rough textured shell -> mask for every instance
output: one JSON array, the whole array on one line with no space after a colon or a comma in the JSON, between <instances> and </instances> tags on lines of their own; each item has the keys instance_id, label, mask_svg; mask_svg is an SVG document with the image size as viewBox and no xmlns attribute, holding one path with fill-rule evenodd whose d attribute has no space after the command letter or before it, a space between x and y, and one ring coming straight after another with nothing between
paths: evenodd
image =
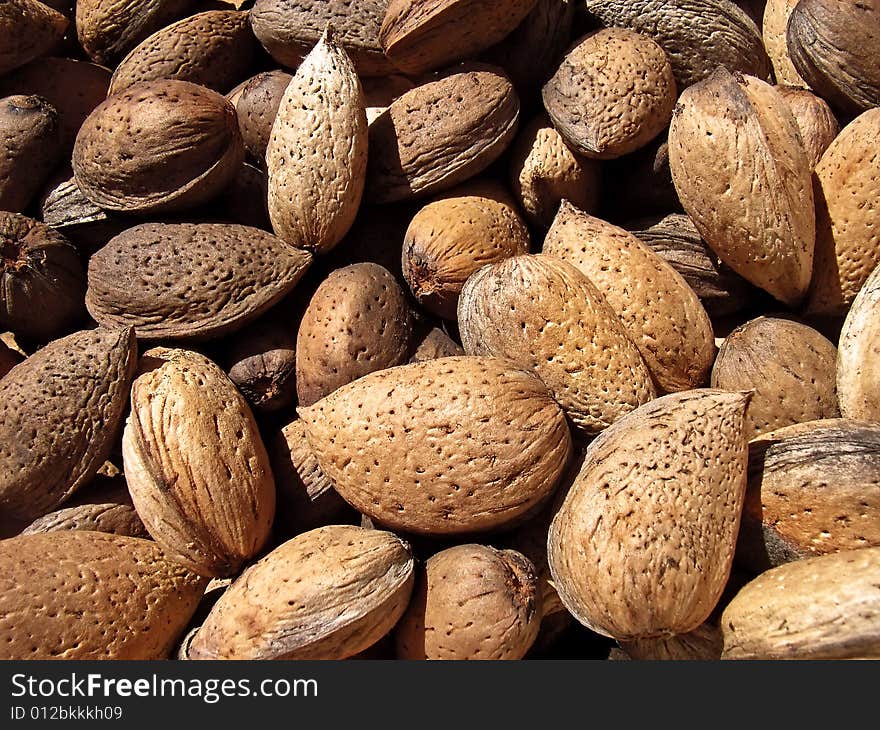
<instances>
[{"instance_id":1,"label":"rough textured shell","mask_svg":"<svg viewBox=\"0 0 880 730\"><path fill-rule=\"evenodd\" d=\"M669 157L672 174L682 205L710 247L737 273L786 304L795 305L806 295L812 270L815 235L815 218L810 164L791 110L773 87L755 78L736 77L721 68L707 80L684 91L672 121L669 138Z\"/></svg>"},{"instance_id":2,"label":"rough textured shell","mask_svg":"<svg viewBox=\"0 0 880 730\"><path fill-rule=\"evenodd\" d=\"M0 504L9 514L31 520L52 510L93 477L108 455L117 437L128 398L128 389L136 362L136 342L131 329L99 329L79 332L53 341L12 369L0 382Z\"/></svg>"},{"instance_id":3,"label":"rough textured shell","mask_svg":"<svg viewBox=\"0 0 880 730\"><path fill-rule=\"evenodd\" d=\"M344 659L366 649L390 631L405 610L412 591L414 563L407 544L391 533L351 526L327 526L305 533L283 544L243 573L221 597L190 645L190 657L196 659Z\"/></svg>"},{"instance_id":4,"label":"rough textured shell","mask_svg":"<svg viewBox=\"0 0 880 730\"><path fill-rule=\"evenodd\" d=\"M354 66L329 29L297 71L284 94L277 113L266 152L266 161L269 178L269 214L275 233L291 244L323 253L337 245L353 223L361 200L366 176L368 131L362 90Z\"/></svg>"},{"instance_id":5,"label":"rough textured shell","mask_svg":"<svg viewBox=\"0 0 880 730\"><path fill-rule=\"evenodd\" d=\"M265 319L241 330L224 344L227 375L252 406L261 412L275 412L287 407L295 400L296 392L295 360L296 334L288 324Z\"/></svg>"},{"instance_id":6,"label":"rough textured shell","mask_svg":"<svg viewBox=\"0 0 880 730\"><path fill-rule=\"evenodd\" d=\"M723 647L723 638L719 627L705 622L692 632L664 638L638 639L628 642L622 642L621 646L630 659L646 661L714 661L721 658Z\"/></svg>"},{"instance_id":7,"label":"rough textured shell","mask_svg":"<svg viewBox=\"0 0 880 730\"><path fill-rule=\"evenodd\" d=\"M377 264L362 263L335 270L325 280L314 294L301 321L297 337L296 364L297 391L300 405L309 406L338 388L371 372L402 364L407 361L412 333L412 319L409 304L399 284L387 270Z\"/></svg>"},{"instance_id":8,"label":"rough textured shell","mask_svg":"<svg viewBox=\"0 0 880 730\"><path fill-rule=\"evenodd\" d=\"M61 159L59 118L57 110L42 97L18 95L0 99L0 211L23 212Z\"/></svg>"},{"instance_id":9,"label":"rough textured shell","mask_svg":"<svg viewBox=\"0 0 880 730\"><path fill-rule=\"evenodd\" d=\"M704 385L714 357L714 340L711 322L696 294L674 267L631 234L622 229L588 215L564 202L545 239L543 253L566 260L580 270L603 295L622 322L628 335L638 348L656 382L667 392L683 390Z\"/></svg>"},{"instance_id":10,"label":"rough textured shell","mask_svg":"<svg viewBox=\"0 0 880 730\"><path fill-rule=\"evenodd\" d=\"M277 489L277 502L275 529L279 528L293 535L334 522L346 513L348 506L335 490L332 483L323 473L314 454L308 444L305 433L305 423L300 419L296 419L281 429L269 445L269 454Z\"/></svg>"},{"instance_id":11,"label":"rough textured shell","mask_svg":"<svg viewBox=\"0 0 880 730\"><path fill-rule=\"evenodd\" d=\"M260 315L293 289L312 261L309 253L289 246L270 234L254 228L231 224L142 224L126 231L113 239L89 260L86 304L89 312L98 322L132 325L141 339L186 338L210 338L231 332Z\"/></svg>"},{"instance_id":12,"label":"rough textured shell","mask_svg":"<svg viewBox=\"0 0 880 730\"><path fill-rule=\"evenodd\" d=\"M183 567L170 561L155 543L143 539L92 532L63 531L0 540L0 659L84 659L149 660L166 658L195 611L206 582Z\"/></svg>"},{"instance_id":13,"label":"rough textured shell","mask_svg":"<svg viewBox=\"0 0 880 730\"><path fill-rule=\"evenodd\" d=\"M713 387L729 390L754 390L746 419L747 438L792 424L840 416L835 389L835 374L837 351L834 345L817 331L801 323L778 318L760 317L740 326L726 338L721 346L712 371L711 383Z\"/></svg>"},{"instance_id":14,"label":"rough textured shell","mask_svg":"<svg viewBox=\"0 0 880 730\"><path fill-rule=\"evenodd\" d=\"M564 604L580 622L597 632L621 640L667 636L692 631L708 617L722 593L730 571L746 483L747 442L742 426L749 395L711 390L697 390L661 397L621 419L590 444L582 470L552 523L548 540L548 555L554 582Z\"/></svg>"},{"instance_id":15,"label":"rough textured shell","mask_svg":"<svg viewBox=\"0 0 880 730\"><path fill-rule=\"evenodd\" d=\"M360 76L381 76L392 72L395 68L384 55L378 37L388 0L359 0L355 4L348 0L257 0L251 11L251 21L255 35L274 59L284 66L296 68L321 37L328 23L332 25L339 41L351 58Z\"/></svg>"},{"instance_id":16,"label":"rough textured shell","mask_svg":"<svg viewBox=\"0 0 880 730\"><path fill-rule=\"evenodd\" d=\"M195 206L215 196L231 181L243 161L244 152L234 108L218 93L186 81L162 79L137 84L107 99L90 114L79 131L73 151L73 169L79 186L88 198L103 208L133 213L164 212Z\"/></svg>"},{"instance_id":17,"label":"rough textured shell","mask_svg":"<svg viewBox=\"0 0 880 730\"><path fill-rule=\"evenodd\" d=\"M798 561L769 570L745 586L724 610L721 622L724 641L723 659L813 659L880 658L880 548L867 548Z\"/></svg>"},{"instance_id":18,"label":"rough textured shell","mask_svg":"<svg viewBox=\"0 0 880 730\"><path fill-rule=\"evenodd\" d=\"M837 391L841 413L846 417L880 421L880 266L878 266L867 280L854 301L842 328L839 343L836 379Z\"/></svg>"},{"instance_id":19,"label":"rough textured shell","mask_svg":"<svg viewBox=\"0 0 880 730\"><path fill-rule=\"evenodd\" d=\"M370 374L340 389L310 408L299 409L306 423L307 437L322 469L346 501L384 526L417 533L448 534L483 531L502 526L524 515L551 494L571 454L571 437L563 414L538 379L495 358L453 357L406 365Z\"/></svg>"},{"instance_id":20,"label":"rough textured shell","mask_svg":"<svg viewBox=\"0 0 880 730\"><path fill-rule=\"evenodd\" d=\"M275 488L269 462L256 422L246 402L218 366L200 354L178 349L156 348L145 352L131 392L131 411L123 435L122 448L126 477L135 507L153 538L175 559L201 575L220 578L236 574L244 562L254 557L266 542L274 518Z\"/></svg>"},{"instance_id":21,"label":"rough textured shell","mask_svg":"<svg viewBox=\"0 0 880 730\"><path fill-rule=\"evenodd\" d=\"M39 58L0 79L0 96L19 94L34 94L44 97L59 112L61 147L67 155L72 150L78 130L91 112L106 98L111 76L109 70L96 64L65 58Z\"/></svg>"},{"instance_id":22,"label":"rough textured shell","mask_svg":"<svg viewBox=\"0 0 880 730\"><path fill-rule=\"evenodd\" d=\"M455 61L468 58L500 41L514 30L535 6L535 0L495 0L491 3L480 0L390 0L381 28L379 38L386 56L400 69L407 74L417 74L448 65Z\"/></svg>"},{"instance_id":23,"label":"rough textured shell","mask_svg":"<svg viewBox=\"0 0 880 730\"><path fill-rule=\"evenodd\" d=\"M817 166L824 153L840 132L840 126L827 102L807 89L783 86L776 86L777 90L786 102L792 112L800 132L804 146L813 169Z\"/></svg>"},{"instance_id":24,"label":"rough textured shell","mask_svg":"<svg viewBox=\"0 0 880 730\"><path fill-rule=\"evenodd\" d=\"M827 419L782 428L754 439L750 444L748 485L736 558L737 562L756 572L793 560L834 552L880 546L880 424L846 419Z\"/></svg>"},{"instance_id":25,"label":"rough textured shell","mask_svg":"<svg viewBox=\"0 0 880 730\"><path fill-rule=\"evenodd\" d=\"M77 249L61 234L45 225L27 217L0 211L0 241L4 241L3 257L0 261L0 324L19 335L44 341L68 332L84 314L85 276Z\"/></svg>"},{"instance_id":26,"label":"rough textured shell","mask_svg":"<svg viewBox=\"0 0 880 730\"><path fill-rule=\"evenodd\" d=\"M603 159L619 157L632 152L646 144L666 128L671 118L677 95L676 84L670 64L662 48L648 37L625 28L612 28L589 34L570 50L554 75L543 88L542 94L544 105L558 131L577 152L589 157Z\"/></svg>"},{"instance_id":27,"label":"rough textured shell","mask_svg":"<svg viewBox=\"0 0 880 730\"><path fill-rule=\"evenodd\" d=\"M365 196L372 203L384 203L420 197L449 188L481 172L499 157L515 136L519 115L519 99L509 80L498 72L485 67L455 73L419 86L400 97L369 126L370 151Z\"/></svg>"},{"instance_id":28,"label":"rough textured shell","mask_svg":"<svg viewBox=\"0 0 880 730\"><path fill-rule=\"evenodd\" d=\"M63 36L70 22L65 16L41 2L34 0L8 0L0 6L0 76L48 52Z\"/></svg>"},{"instance_id":29,"label":"rough textured shell","mask_svg":"<svg viewBox=\"0 0 880 730\"><path fill-rule=\"evenodd\" d=\"M575 425L589 434L598 432L656 395L648 370L615 314L604 298L585 276L569 263L549 256L520 256L480 270L467 281L459 303L459 325L465 351L472 355L486 355L505 358L538 376Z\"/></svg>"},{"instance_id":30,"label":"rough textured shell","mask_svg":"<svg viewBox=\"0 0 880 730\"><path fill-rule=\"evenodd\" d=\"M762 33L765 47L771 62L777 83L800 87L806 87L807 83L803 80L795 67L789 54L787 40L787 29L789 17L800 0L768 0L764 11Z\"/></svg>"},{"instance_id":31,"label":"rough textured shell","mask_svg":"<svg viewBox=\"0 0 880 730\"><path fill-rule=\"evenodd\" d=\"M729 0L612 0L586 0L587 13L606 26L628 27L653 39L664 49L672 65L676 80L681 89L706 78L720 66L764 79L770 75L770 65L758 27L745 11Z\"/></svg>"},{"instance_id":32,"label":"rough textured shell","mask_svg":"<svg viewBox=\"0 0 880 730\"><path fill-rule=\"evenodd\" d=\"M259 164L261 168L266 166L266 151L281 101L293 77L284 71L275 70L258 74L247 81L235 103L239 125L246 150Z\"/></svg>"},{"instance_id":33,"label":"rough textured shell","mask_svg":"<svg viewBox=\"0 0 880 730\"><path fill-rule=\"evenodd\" d=\"M792 11L787 24L787 44L791 59L797 71L814 90L835 107L849 114L857 114L880 104L880 1L872 0L842 4L836 0L801 0Z\"/></svg>"},{"instance_id":34,"label":"rough textured shell","mask_svg":"<svg viewBox=\"0 0 880 730\"><path fill-rule=\"evenodd\" d=\"M755 291L747 282L725 265L707 245L688 216L680 214L672 214L641 230L632 230L633 235L670 263L682 276L699 298L710 317L732 314L745 308L752 303Z\"/></svg>"},{"instance_id":35,"label":"rough textured shell","mask_svg":"<svg viewBox=\"0 0 880 730\"><path fill-rule=\"evenodd\" d=\"M419 362L447 357L465 355L463 348L441 329L434 327L429 330L417 343L414 347L410 362Z\"/></svg>"},{"instance_id":36,"label":"rough textured shell","mask_svg":"<svg viewBox=\"0 0 880 730\"><path fill-rule=\"evenodd\" d=\"M591 212L597 207L599 200L600 172L599 163L579 156L570 149L545 114L540 114L521 130L512 149L510 164L510 176L513 193L531 223L549 229L563 199L568 200L579 209Z\"/></svg>"},{"instance_id":37,"label":"rough textured shell","mask_svg":"<svg viewBox=\"0 0 880 730\"><path fill-rule=\"evenodd\" d=\"M536 570L525 556L513 550L497 550L488 546L468 544L450 548L433 555L420 573L411 603L395 631L396 654L399 659L464 660L515 660L523 658L537 637L541 621L541 607Z\"/></svg>"},{"instance_id":38,"label":"rough textured shell","mask_svg":"<svg viewBox=\"0 0 880 730\"><path fill-rule=\"evenodd\" d=\"M460 293L467 278L480 268L529 251L529 230L503 186L490 182L479 184L466 184L424 207L412 218L404 240L402 255L402 273L417 301L430 313L454 321Z\"/></svg>"},{"instance_id":39,"label":"rough textured shell","mask_svg":"<svg viewBox=\"0 0 880 730\"><path fill-rule=\"evenodd\" d=\"M877 140L880 135L880 109L875 108L862 114L844 128L824 154L815 171L817 226L815 265L807 311L818 314L844 314L875 267L880 264L880 229L877 225L877 201L880 196L880 158L877 154Z\"/></svg>"},{"instance_id":40,"label":"rough textured shell","mask_svg":"<svg viewBox=\"0 0 880 730\"><path fill-rule=\"evenodd\" d=\"M256 43L248 21L248 13L234 10L215 10L196 14L162 28L139 44L122 60L113 73L109 94L116 94L136 83L159 79L176 79L196 83L224 94L245 77L253 61Z\"/></svg>"},{"instance_id":41,"label":"rough textured shell","mask_svg":"<svg viewBox=\"0 0 880 730\"><path fill-rule=\"evenodd\" d=\"M76 0L76 26L78 40L89 57L97 63L112 67L140 42L170 22L184 16L194 4L195 0Z\"/></svg>"}]
</instances>

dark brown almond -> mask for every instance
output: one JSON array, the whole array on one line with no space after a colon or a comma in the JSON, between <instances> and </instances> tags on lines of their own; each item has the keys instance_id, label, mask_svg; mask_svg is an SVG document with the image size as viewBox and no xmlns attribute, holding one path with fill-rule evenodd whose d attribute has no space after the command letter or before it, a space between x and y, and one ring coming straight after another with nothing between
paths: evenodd
<instances>
[{"instance_id":1,"label":"dark brown almond","mask_svg":"<svg viewBox=\"0 0 880 730\"><path fill-rule=\"evenodd\" d=\"M235 331L270 308L295 287L312 260L309 253L289 246L268 232L233 224L142 224L126 231L113 239L89 260L86 305L91 315L99 322L133 326L139 338L150 340L218 337Z\"/></svg>"},{"instance_id":2,"label":"dark brown almond","mask_svg":"<svg viewBox=\"0 0 880 730\"><path fill-rule=\"evenodd\" d=\"M216 196L232 179L243 161L244 150L233 106L218 93L187 81L161 79L137 84L109 98L94 110L80 128L73 151L73 169L79 186L87 197L102 208L142 214L191 208Z\"/></svg>"},{"instance_id":3,"label":"dark brown almond","mask_svg":"<svg viewBox=\"0 0 880 730\"><path fill-rule=\"evenodd\" d=\"M408 74L418 74L445 66L453 62L468 58L500 41L517 27L533 9L536 0L496 0L488 3L481 0L390 0L382 24L379 38L386 56L401 70Z\"/></svg>"},{"instance_id":4,"label":"dark brown almond","mask_svg":"<svg viewBox=\"0 0 880 730\"><path fill-rule=\"evenodd\" d=\"M0 6L0 76L50 51L57 42L61 40L69 24L68 20L63 14L36 0L8 0Z\"/></svg>"},{"instance_id":5,"label":"dark brown almond","mask_svg":"<svg viewBox=\"0 0 880 730\"><path fill-rule=\"evenodd\" d=\"M661 3L651 0L585 0L588 17L596 20L606 27L616 26L630 28L653 39L664 49L672 65L676 80L680 89L705 79L721 66L732 72L739 72L765 79L770 75L771 66L763 44L760 30L747 13L730 0L665 0Z\"/></svg>"},{"instance_id":6,"label":"dark brown almond","mask_svg":"<svg viewBox=\"0 0 880 730\"><path fill-rule=\"evenodd\" d=\"M499 72L488 67L456 72L417 87L399 98L370 125L368 169L365 200L375 203L385 203L421 197L450 188L480 173L499 157L515 136L519 115L519 99L509 80Z\"/></svg>"},{"instance_id":7,"label":"dark brown almond","mask_svg":"<svg viewBox=\"0 0 880 730\"><path fill-rule=\"evenodd\" d=\"M412 331L412 318L408 301L394 277L383 267L370 263L362 263L335 270L323 282L313 296L299 326L296 347L296 379L299 404L308 407L338 388L369 373L405 363L410 352Z\"/></svg>"},{"instance_id":8,"label":"dark brown almond","mask_svg":"<svg viewBox=\"0 0 880 730\"><path fill-rule=\"evenodd\" d=\"M112 68L130 51L154 32L187 14L195 4L195 0L129 0L123 3L113 0L76 0L76 27L78 40L88 56L95 62Z\"/></svg>"},{"instance_id":9,"label":"dark brown almond","mask_svg":"<svg viewBox=\"0 0 880 730\"><path fill-rule=\"evenodd\" d=\"M290 74L280 70L259 73L247 81L242 88L240 94L235 102L236 112L245 148L261 168L265 168L265 156L273 125L284 94L292 78Z\"/></svg>"},{"instance_id":10,"label":"dark brown almond","mask_svg":"<svg viewBox=\"0 0 880 730\"><path fill-rule=\"evenodd\" d=\"M91 112L106 98L111 76L110 70L92 63L66 58L49 57L37 59L0 79L0 96L19 94L42 96L58 111L62 152L68 157L73 147L78 130Z\"/></svg>"},{"instance_id":11,"label":"dark brown almond","mask_svg":"<svg viewBox=\"0 0 880 730\"><path fill-rule=\"evenodd\" d=\"M53 341L12 369L0 382L0 504L5 512L23 519L32 520L54 509L94 476L109 454L117 438L128 399L128 389L136 363L136 343L132 329L98 329L79 332Z\"/></svg>"},{"instance_id":12,"label":"dark brown almond","mask_svg":"<svg viewBox=\"0 0 880 730\"><path fill-rule=\"evenodd\" d=\"M587 157L601 159L617 158L641 148L657 136L668 126L677 97L677 89L671 66L662 48L649 37L625 28L610 28L586 35L572 47L553 76L543 87L542 94L544 105L557 130L574 150Z\"/></svg>"},{"instance_id":13,"label":"dark brown almond","mask_svg":"<svg viewBox=\"0 0 880 730\"><path fill-rule=\"evenodd\" d=\"M137 538L84 531L56 531L51 533L28 535L0 541L0 658L8 660L71 659L156 660L168 657L194 613L207 581L168 559L154 542Z\"/></svg>"},{"instance_id":14,"label":"dark brown almond","mask_svg":"<svg viewBox=\"0 0 880 730\"><path fill-rule=\"evenodd\" d=\"M537 637L541 621L541 605L535 566L522 554L512 550L498 550L484 545L468 544L450 548L432 555L420 572L411 603L395 630L396 655L399 660L514 660L523 658Z\"/></svg>"},{"instance_id":15,"label":"dark brown almond","mask_svg":"<svg viewBox=\"0 0 880 730\"><path fill-rule=\"evenodd\" d=\"M248 13L235 10L213 10L193 15L161 28L136 46L115 68L108 94L116 94L136 83L160 79L174 79L196 83L224 94L247 76L253 61L257 44L248 21Z\"/></svg>"},{"instance_id":16,"label":"dark brown almond","mask_svg":"<svg viewBox=\"0 0 880 730\"><path fill-rule=\"evenodd\" d=\"M409 532L438 535L470 533L499 528L523 517L547 499L557 485L571 455L571 438L563 413L536 377L512 368L508 361L477 357L455 357L405 365L372 373L339 389L311 407L298 409L306 425L307 438L323 471L348 503L382 524Z\"/></svg>"},{"instance_id":17,"label":"dark brown almond","mask_svg":"<svg viewBox=\"0 0 880 730\"><path fill-rule=\"evenodd\" d=\"M840 416L835 389L837 351L834 345L817 331L799 322L771 317L759 317L740 326L726 338L721 346L712 371L711 383L713 387L734 391L747 390L755 391L746 418L746 433L748 438L792 424Z\"/></svg>"},{"instance_id":18,"label":"dark brown almond","mask_svg":"<svg viewBox=\"0 0 880 730\"><path fill-rule=\"evenodd\" d=\"M241 330L229 340L224 348L227 375L253 407L262 412L273 412L286 407L294 401L296 396L295 361L296 337L291 328L276 322L264 320Z\"/></svg>"},{"instance_id":19,"label":"dark brown almond","mask_svg":"<svg viewBox=\"0 0 880 730\"><path fill-rule=\"evenodd\" d=\"M295 70L308 52L316 45L328 23L332 24L338 39L352 60L360 76L382 76L392 72L394 67L384 54L379 41L379 31L389 0L358 0L357 4L349 0L257 0L250 13L254 33L271 56L282 65Z\"/></svg>"},{"instance_id":20,"label":"dark brown almond","mask_svg":"<svg viewBox=\"0 0 880 730\"><path fill-rule=\"evenodd\" d=\"M85 273L77 250L63 235L45 225L27 217L10 213L0 212L0 300L0 324L18 335L41 341L65 334L84 317Z\"/></svg>"},{"instance_id":21,"label":"dark brown almond","mask_svg":"<svg viewBox=\"0 0 880 730\"><path fill-rule=\"evenodd\" d=\"M277 503L275 529L290 536L329 524L337 524L353 511L335 490L332 483L323 473L306 439L304 421L296 419L280 430L269 444L269 454L277 489Z\"/></svg>"},{"instance_id":22,"label":"dark brown almond","mask_svg":"<svg viewBox=\"0 0 880 730\"><path fill-rule=\"evenodd\" d=\"M789 561L830 553L880 545L880 424L846 419L828 419L793 425L764 434L750 442L749 479L736 558L738 563L757 573Z\"/></svg>"},{"instance_id":23,"label":"dark brown almond","mask_svg":"<svg viewBox=\"0 0 880 730\"><path fill-rule=\"evenodd\" d=\"M61 158L61 144L58 111L45 99L38 96L12 96L0 99L0 210L19 213L24 211L46 180Z\"/></svg>"}]
</instances>

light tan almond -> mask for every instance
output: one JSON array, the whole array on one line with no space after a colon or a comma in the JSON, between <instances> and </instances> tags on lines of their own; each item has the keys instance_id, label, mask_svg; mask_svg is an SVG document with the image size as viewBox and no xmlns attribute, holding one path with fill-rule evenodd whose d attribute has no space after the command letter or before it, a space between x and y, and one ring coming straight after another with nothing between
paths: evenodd
<instances>
[{"instance_id":1,"label":"light tan almond","mask_svg":"<svg viewBox=\"0 0 880 730\"><path fill-rule=\"evenodd\" d=\"M856 297L843 325L839 342L836 378L837 393L842 415L851 418L880 421L880 264L869 277Z\"/></svg>"}]
</instances>

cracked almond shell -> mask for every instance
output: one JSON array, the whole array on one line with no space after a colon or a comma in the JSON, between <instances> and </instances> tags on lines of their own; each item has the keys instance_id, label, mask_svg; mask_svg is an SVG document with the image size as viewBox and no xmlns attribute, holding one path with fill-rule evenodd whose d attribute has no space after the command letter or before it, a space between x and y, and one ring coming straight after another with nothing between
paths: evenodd
<instances>
[{"instance_id":1,"label":"cracked almond shell","mask_svg":"<svg viewBox=\"0 0 880 730\"><path fill-rule=\"evenodd\" d=\"M412 591L414 562L408 545L390 532L336 525L319 528L302 534L283 544L244 572L220 597L189 646L189 657L193 659L288 660L345 659L371 646L391 630L406 608Z\"/></svg>"},{"instance_id":2,"label":"cracked almond shell","mask_svg":"<svg viewBox=\"0 0 880 730\"><path fill-rule=\"evenodd\" d=\"M669 160L675 186L683 206L710 247L737 273L791 307L800 303L807 291L812 270L816 234L811 167L792 112L780 94L770 85L753 77L735 76L720 68L708 79L685 90L673 116L669 137Z\"/></svg>"},{"instance_id":3,"label":"cracked almond shell","mask_svg":"<svg viewBox=\"0 0 880 730\"><path fill-rule=\"evenodd\" d=\"M527 515L546 499L556 487L571 455L571 436L563 413L537 378L495 358L453 357L405 365L373 373L341 388L310 407L298 409L306 425L307 438L324 473L348 503L387 528L432 535L472 533L499 528Z\"/></svg>"},{"instance_id":4,"label":"cracked almond shell","mask_svg":"<svg viewBox=\"0 0 880 730\"><path fill-rule=\"evenodd\" d=\"M721 621L724 644L722 659L799 659L820 660L856 658L880 659L880 546L801 560L768 570L742 588L724 610Z\"/></svg>"},{"instance_id":5,"label":"cracked almond shell","mask_svg":"<svg viewBox=\"0 0 880 730\"><path fill-rule=\"evenodd\" d=\"M523 658L537 637L541 622L541 604L536 569L524 555L513 550L498 550L488 546L469 544L445 549L429 558L420 572L410 605L395 629L396 656L400 660L515 660Z\"/></svg>"},{"instance_id":6,"label":"cracked almond shell","mask_svg":"<svg viewBox=\"0 0 880 730\"><path fill-rule=\"evenodd\" d=\"M765 79L769 76L771 65L764 48L760 30L746 11L730 0L602 0L586 0L587 17L597 21L606 27L615 26L629 28L650 37L663 48L670 60L679 89L683 89L708 77L720 66L735 71Z\"/></svg>"},{"instance_id":7,"label":"cracked almond shell","mask_svg":"<svg viewBox=\"0 0 880 730\"><path fill-rule=\"evenodd\" d=\"M354 67L335 34L329 29L304 60L284 93L273 124L266 152L269 183L268 208L273 229L280 238L295 246L324 253L336 246L352 226L363 195L367 162L368 130L362 89Z\"/></svg>"},{"instance_id":8,"label":"cracked almond shell","mask_svg":"<svg viewBox=\"0 0 880 730\"><path fill-rule=\"evenodd\" d=\"M837 394L842 415L851 418L880 421L880 266L878 266L867 280L856 297L846 318L840 335L836 375Z\"/></svg>"},{"instance_id":9,"label":"cracked almond shell","mask_svg":"<svg viewBox=\"0 0 880 730\"><path fill-rule=\"evenodd\" d=\"M464 349L468 354L506 358L519 367L534 372L576 427L587 433L596 433L657 395L648 369L615 313L595 286L572 264L547 255L527 255L513 258L481 269L467 280L459 304L459 325Z\"/></svg>"},{"instance_id":10,"label":"cracked almond shell","mask_svg":"<svg viewBox=\"0 0 880 730\"><path fill-rule=\"evenodd\" d=\"M207 581L170 560L153 541L95 532L63 531L22 536L0 541L0 659L154 660L167 658L195 612Z\"/></svg>"},{"instance_id":11,"label":"cracked almond shell","mask_svg":"<svg viewBox=\"0 0 880 730\"><path fill-rule=\"evenodd\" d=\"M390 0L381 27L379 38L386 57L405 74L415 75L449 65L455 61L470 58L500 41L516 29L534 7L536 0L495 0L489 3L482 0Z\"/></svg>"},{"instance_id":12,"label":"cracked almond shell","mask_svg":"<svg viewBox=\"0 0 880 730\"><path fill-rule=\"evenodd\" d=\"M137 83L161 79L175 79L195 83L224 94L246 77L254 59L256 43L248 21L248 13L235 10L213 10L193 15L161 28L138 45L121 61L114 71L108 95L116 94Z\"/></svg>"},{"instance_id":13,"label":"cracked almond shell","mask_svg":"<svg viewBox=\"0 0 880 730\"><path fill-rule=\"evenodd\" d=\"M728 390L749 390L754 392L746 418L746 431L748 438L792 424L840 416L835 387L837 351L834 345L816 330L801 323L775 317L759 317L736 328L722 343L712 370L711 381L712 387Z\"/></svg>"},{"instance_id":14,"label":"cracked almond shell","mask_svg":"<svg viewBox=\"0 0 880 730\"><path fill-rule=\"evenodd\" d=\"M880 158L877 154L876 142L880 133L880 107L863 113L845 127L827 149L815 170L817 225L815 265L806 310L813 314L844 315L873 270L880 262L880 229L877 225L876 202L880 193Z\"/></svg>"},{"instance_id":15,"label":"cracked almond shell","mask_svg":"<svg viewBox=\"0 0 880 730\"><path fill-rule=\"evenodd\" d=\"M610 28L587 35L572 47L553 76L544 86L542 92L543 103L556 129L575 151L587 157L601 159L617 158L639 149L656 137L668 126L677 98L677 89L671 66L662 48L647 36L625 28Z\"/></svg>"},{"instance_id":16,"label":"cracked almond shell","mask_svg":"<svg viewBox=\"0 0 880 730\"><path fill-rule=\"evenodd\" d=\"M133 326L139 338L147 340L170 339L210 339L234 332L273 306L294 288L312 262L311 254L288 245L270 233L238 224L171 224L152 223L135 226L115 237L90 258L88 269L87 310L99 323Z\"/></svg>"},{"instance_id":17,"label":"cracked almond shell","mask_svg":"<svg viewBox=\"0 0 880 730\"><path fill-rule=\"evenodd\" d=\"M751 441L749 447L749 479L736 558L737 563L757 572L794 560L835 552L880 546L880 423L845 419L824 419L777 429Z\"/></svg>"},{"instance_id":18,"label":"cracked almond shell","mask_svg":"<svg viewBox=\"0 0 880 730\"><path fill-rule=\"evenodd\" d=\"M372 203L388 203L422 197L450 188L482 172L501 155L514 138L519 120L519 98L509 79L497 68L473 65L420 85L396 99L369 127L369 155L365 199Z\"/></svg>"},{"instance_id":19,"label":"cracked almond shell","mask_svg":"<svg viewBox=\"0 0 880 730\"><path fill-rule=\"evenodd\" d=\"M747 440L742 426L749 395L705 389L667 395L637 409L606 430L587 449L584 465L552 523L548 539L548 557L555 585L566 608L587 628L620 641L664 637L691 632L708 618L725 588L732 562L746 485Z\"/></svg>"},{"instance_id":20,"label":"cracked almond shell","mask_svg":"<svg viewBox=\"0 0 880 730\"><path fill-rule=\"evenodd\" d=\"M658 386L668 392L685 390L705 384L715 353L712 324L699 298L673 266L625 230L580 211L564 200L544 241L542 253L566 260L580 270L602 294L621 321L629 337L638 348Z\"/></svg>"},{"instance_id":21,"label":"cracked almond shell","mask_svg":"<svg viewBox=\"0 0 880 730\"><path fill-rule=\"evenodd\" d=\"M178 349L154 348L145 352L131 390L131 411L123 434L122 449L126 479L136 509L152 537L176 560L198 574L210 577L227 577L236 574L245 562L256 556L268 538L275 510L275 486L267 454L253 416L245 400L218 366L198 353Z\"/></svg>"},{"instance_id":22,"label":"cracked almond shell","mask_svg":"<svg viewBox=\"0 0 880 730\"><path fill-rule=\"evenodd\" d=\"M107 99L88 116L78 133L73 152L73 170L79 187L90 200L104 209L139 214L175 211L196 206L216 196L230 183L243 162L244 151L234 107L217 92L187 81L160 79L138 83Z\"/></svg>"},{"instance_id":23,"label":"cracked almond shell","mask_svg":"<svg viewBox=\"0 0 880 730\"><path fill-rule=\"evenodd\" d=\"M136 364L136 343L132 329L98 329L81 331L53 341L13 368L0 382L0 505L6 513L25 520L32 520L54 509L94 476L109 454L118 436L128 399L128 389Z\"/></svg>"}]
</instances>

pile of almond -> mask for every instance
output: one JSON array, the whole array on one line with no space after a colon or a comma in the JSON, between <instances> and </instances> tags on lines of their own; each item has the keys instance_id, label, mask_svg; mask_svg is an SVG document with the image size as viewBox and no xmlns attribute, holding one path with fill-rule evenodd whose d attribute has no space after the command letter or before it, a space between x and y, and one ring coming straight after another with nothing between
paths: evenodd
<instances>
[{"instance_id":1,"label":"pile of almond","mask_svg":"<svg viewBox=\"0 0 880 730\"><path fill-rule=\"evenodd\" d=\"M698 659L880 658L880 0L490 0L7 0L0 4L0 591L0 658L215 659L519 659L523 658Z\"/></svg>"}]
</instances>

